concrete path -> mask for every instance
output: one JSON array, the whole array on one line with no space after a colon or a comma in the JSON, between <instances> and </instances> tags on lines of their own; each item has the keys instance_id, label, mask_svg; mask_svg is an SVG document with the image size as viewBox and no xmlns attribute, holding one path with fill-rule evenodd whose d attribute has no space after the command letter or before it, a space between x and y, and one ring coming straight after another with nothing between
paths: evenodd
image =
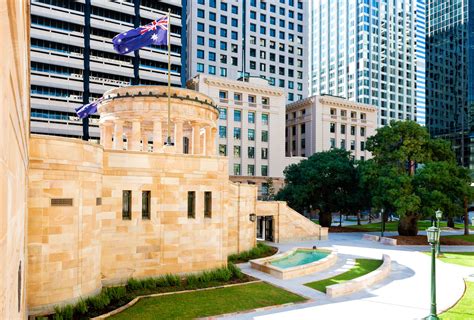
<instances>
[{"instance_id":1,"label":"concrete path","mask_svg":"<svg viewBox=\"0 0 474 320\"><path fill-rule=\"evenodd\" d=\"M337 250L339 258L336 264L329 270L303 277L287 280L279 280L261 272L251 269L248 263L240 265L244 272L278 286L306 297L311 300L307 303L285 307L277 307L270 310L232 316L231 319L254 319L258 320L277 319L341 319L348 317L355 319L421 319L429 314L430 300L430 256L418 251L429 251L429 246L387 246L371 241L361 240L362 233L342 233L338 234L330 234L330 240L324 241L314 241L283 244L276 244L282 253L294 247L311 247L315 244L319 247L330 247ZM355 257L381 258L383 254L389 254L392 260L392 270L390 275L383 281L363 291L348 296L330 299L324 294L303 285L305 283L329 277L343 272L349 268ZM455 304L465 291L464 279L474 274L474 269L446 263L437 260L437 294L438 312L448 309ZM474 246L443 246L444 252L453 251L474 251Z\"/></svg>"}]
</instances>

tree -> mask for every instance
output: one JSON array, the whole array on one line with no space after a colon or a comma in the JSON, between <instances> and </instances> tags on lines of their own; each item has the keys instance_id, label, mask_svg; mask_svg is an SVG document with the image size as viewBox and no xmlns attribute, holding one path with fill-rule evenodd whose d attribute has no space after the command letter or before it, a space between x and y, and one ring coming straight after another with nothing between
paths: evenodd
<instances>
[{"instance_id":1,"label":"tree","mask_svg":"<svg viewBox=\"0 0 474 320\"><path fill-rule=\"evenodd\" d=\"M330 227L332 220L332 212L343 211L353 205L355 196L359 187L358 176L354 163L350 156L350 152L338 149L334 149L329 151L317 153L297 164L291 165L285 169L285 186L281 189L277 195L277 199L287 201L290 207L300 212L310 207L319 211L319 222L321 226Z\"/></svg>"},{"instance_id":2,"label":"tree","mask_svg":"<svg viewBox=\"0 0 474 320\"><path fill-rule=\"evenodd\" d=\"M268 200L273 200L275 197L275 189L274 187L273 178L270 177L265 180L267 185L268 191Z\"/></svg>"},{"instance_id":3,"label":"tree","mask_svg":"<svg viewBox=\"0 0 474 320\"><path fill-rule=\"evenodd\" d=\"M446 141L431 138L425 128L412 121L401 121L397 122L391 122L389 126L378 129L375 136L368 138L367 149L372 152L374 158L366 166L362 180L371 187L372 205L378 208L383 208L387 211L396 212L400 217L398 231L400 235L417 235L417 222L421 216L430 216L434 213L433 207L442 205L448 210L448 198L450 203L449 212L455 214L459 211L454 209L458 203L459 196L456 192L466 192L461 186L465 181L465 172L456 166L454 154ZM459 186L454 192L446 189L447 183ZM439 195L442 190L449 191L452 196L444 198ZM443 169L445 174L449 172L452 176L437 177L443 175L435 171Z\"/></svg>"}]
</instances>

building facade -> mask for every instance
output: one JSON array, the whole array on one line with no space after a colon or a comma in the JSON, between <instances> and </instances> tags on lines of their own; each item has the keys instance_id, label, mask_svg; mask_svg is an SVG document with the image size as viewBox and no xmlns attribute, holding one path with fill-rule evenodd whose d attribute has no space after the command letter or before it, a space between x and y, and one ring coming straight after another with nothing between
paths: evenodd
<instances>
[{"instance_id":1,"label":"building facade","mask_svg":"<svg viewBox=\"0 0 474 320\"><path fill-rule=\"evenodd\" d=\"M414 120L423 125L425 124L425 36L426 6L424 0L408 0L404 1L386 0L379 1L333 0L311 0L310 37L310 89L311 95L327 94L342 97L353 101L376 106L380 111L377 116L377 126L386 125L392 120Z\"/></svg>"},{"instance_id":2,"label":"building facade","mask_svg":"<svg viewBox=\"0 0 474 320\"><path fill-rule=\"evenodd\" d=\"M308 1L296 0L265 1L255 0L230 1L218 0L197 0L188 2L187 9L188 46L187 69L188 79L199 73L222 76L234 80L243 76L258 77L266 78L271 85L285 90L287 101L291 102L307 97L308 93L307 84L307 67L308 27L307 23Z\"/></svg>"},{"instance_id":3,"label":"building facade","mask_svg":"<svg viewBox=\"0 0 474 320\"><path fill-rule=\"evenodd\" d=\"M350 151L355 160L365 160L371 158L371 153L366 150L366 142L368 137L374 135L377 127L377 107L347 100L339 97L325 96L313 96L286 106L286 155L308 157L315 153L329 150L333 148L338 148Z\"/></svg>"},{"instance_id":4,"label":"building facade","mask_svg":"<svg viewBox=\"0 0 474 320\"><path fill-rule=\"evenodd\" d=\"M248 78L244 81L233 80L226 78L200 74L188 81L188 87L205 94L218 101L219 114L218 127L218 149L219 155L229 157L229 174L234 181L251 181L261 186L268 177L279 180L283 177L283 171L289 160L285 158L284 146L285 98L283 89L270 87L265 79L257 78Z\"/></svg>"},{"instance_id":5,"label":"building facade","mask_svg":"<svg viewBox=\"0 0 474 320\"><path fill-rule=\"evenodd\" d=\"M29 0L9 1L0 1L0 39L1 43L0 50L0 102L1 111L0 116L0 258L0 319L26 319L28 315L26 301L27 253L26 249L27 217L27 197L29 145L29 47L28 43L29 35Z\"/></svg>"},{"instance_id":6,"label":"building facade","mask_svg":"<svg viewBox=\"0 0 474 320\"><path fill-rule=\"evenodd\" d=\"M28 183L28 255L27 299L30 315L49 314L55 305L70 303L97 293L102 287L126 282L130 277L143 278L171 273L180 274L192 273L226 265L228 255L255 247L257 237L278 242L327 238L327 228L322 228L288 207L285 202L257 201L257 190L255 186L230 182L227 170L228 160L218 154L213 140L219 112L212 98L192 90L172 88L171 119L174 145L162 145L167 133L167 88L160 86L134 86L109 90L99 105L101 144L62 137L32 135L30 146L30 169Z\"/></svg>"},{"instance_id":7,"label":"building facade","mask_svg":"<svg viewBox=\"0 0 474 320\"><path fill-rule=\"evenodd\" d=\"M177 0L157 1L146 0L114 1L96 0L76 1L34 0L31 3L31 132L72 137L83 137L83 122L76 116L74 108L99 98L106 90L131 84L160 85L166 84L168 80L168 59L166 46L155 46L143 48L136 54L119 55L113 49L111 40L116 35L129 29L143 25L171 11L171 82L173 86L184 86L184 73L186 55L180 55L185 49L181 39L186 35L186 28L182 24L182 2ZM91 116L88 122L90 126L90 135L94 140L99 138L98 116Z\"/></svg>"},{"instance_id":8,"label":"building facade","mask_svg":"<svg viewBox=\"0 0 474 320\"><path fill-rule=\"evenodd\" d=\"M427 102L427 127L431 135L451 141L459 164L474 168L474 160L470 160L471 149L470 134L473 130L472 119L474 96L474 87L471 83L474 78L474 50L469 44L474 41L474 12L474 1L436 1L427 1L427 24L426 28L427 40L426 44L427 58L426 76L427 80L426 92Z\"/></svg>"}]
</instances>

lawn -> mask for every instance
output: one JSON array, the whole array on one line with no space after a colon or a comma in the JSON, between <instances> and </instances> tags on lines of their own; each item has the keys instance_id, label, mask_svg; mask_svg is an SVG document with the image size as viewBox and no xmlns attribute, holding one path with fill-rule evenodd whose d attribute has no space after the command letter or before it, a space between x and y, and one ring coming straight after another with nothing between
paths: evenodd
<instances>
[{"instance_id":1,"label":"lawn","mask_svg":"<svg viewBox=\"0 0 474 320\"><path fill-rule=\"evenodd\" d=\"M443 262L455 264L468 267L474 267L474 252L442 252L442 255L438 258ZM431 256L431 252L423 252L426 254Z\"/></svg>"},{"instance_id":2,"label":"lawn","mask_svg":"<svg viewBox=\"0 0 474 320\"><path fill-rule=\"evenodd\" d=\"M326 287L334 284L338 284L360 277L373 271L379 267L382 263L382 260L366 259L356 259L356 263L354 267L347 271L341 274L331 278L325 279L318 281L304 284L304 285L322 292L326 293Z\"/></svg>"},{"instance_id":3,"label":"lawn","mask_svg":"<svg viewBox=\"0 0 474 320\"><path fill-rule=\"evenodd\" d=\"M470 234L471 235L458 235L444 236L447 238L456 239L465 241L469 242L474 243L474 234Z\"/></svg>"},{"instance_id":4,"label":"lawn","mask_svg":"<svg viewBox=\"0 0 474 320\"><path fill-rule=\"evenodd\" d=\"M374 223L358 225L352 225L347 227L356 229L360 229L362 231L370 232L374 232L381 231L381 224L380 222ZM387 222L385 225L385 231L398 231L398 221L393 222ZM418 221L418 229L421 231L425 230L432 225L431 221L422 220L424 221ZM463 229L465 225L457 223L456 222L455 227L458 228ZM442 227L446 227L447 223L441 220L440 225ZM473 225L469 228L474 230Z\"/></svg>"},{"instance_id":5,"label":"lawn","mask_svg":"<svg viewBox=\"0 0 474 320\"><path fill-rule=\"evenodd\" d=\"M457 320L474 319L474 282L466 282L466 290L463 296L454 307L450 309L445 313L441 314L440 318L447 320Z\"/></svg>"},{"instance_id":6,"label":"lawn","mask_svg":"<svg viewBox=\"0 0 474 320\"><path fill-rule=\"evenodd\" d=\"M306 299L297 295L263 282L249 284L223 288L162 296L142 299L132 307L110 318L115 320L124 319L138 319L142 320L151 319L191 319L199 317L205 317L235 312L257 308L288 303L305 301Z\"/></svg>"}]
</instances>

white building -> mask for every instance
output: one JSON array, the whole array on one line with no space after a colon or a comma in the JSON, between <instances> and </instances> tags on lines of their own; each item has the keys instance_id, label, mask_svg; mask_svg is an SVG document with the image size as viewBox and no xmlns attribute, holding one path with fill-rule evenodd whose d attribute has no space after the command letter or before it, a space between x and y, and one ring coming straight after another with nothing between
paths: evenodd
<instances>
[{"instance_id":1,"label":"white building","mask_svg":"<svg viewBox=\"0 0 474 320\"><path fill-rule=\"evenodd\" d=\"M282 181L284 168L292 162L299 162L300 158L289 159L285 157L284 143L285 139L285 98L283 90L269 86L266 80L259 78L248 78L247 81L231 80L227 78L199 74L188 81L188 87L212 97L218 104L220 112L218 124L218 145L219 155L229 157L229 174L234 181L249 182L260 184L270 177L276 180L276 185L280 185Z\"/></svg>"}]
</instances>

